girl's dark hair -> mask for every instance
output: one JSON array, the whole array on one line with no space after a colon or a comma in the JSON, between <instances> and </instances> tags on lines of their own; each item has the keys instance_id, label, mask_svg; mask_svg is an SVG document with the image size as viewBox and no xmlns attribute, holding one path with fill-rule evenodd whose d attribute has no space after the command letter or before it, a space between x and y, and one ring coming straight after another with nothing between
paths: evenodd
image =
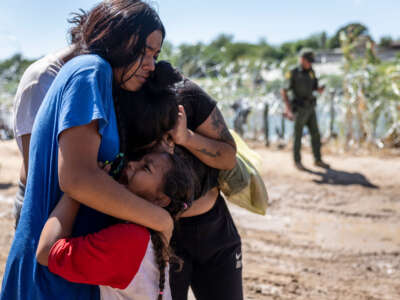
<instances>
[{"instance_id":1,"label":"girl's dark hair","mask_svg":"<svg viewBox=\"0 0 400 300\"><path fill-rule=\"evenodd\" d=\"M139 94L133 95L128 92L124 92L123 101L125 106L129 106L129 109L124 112L125 116L127 153L128 157L133 159L145 148L153 142L158 143L167 132L175 127L178 117L178 105L176 99L175 91L171 89L165 89L161 91L152 91L149 87L145 87ZM126 97L131 98L126 100Z\"/></svg>"},{"instance_id":2,"label":"girl's dark hair","mask_svg":"<svg viewBox=\"0 0 400 300\"><path fill-rule=\"evenodd\" d=\"M163 192L170 198L171 202L166 208L166 209L176 221L182 212L191 206L194 196L194 191L193 172L192 168L185 163L177 154L168 154L171 162L171 168L164 176L164 185ZM171 249L163 240L159 233L151 230L151 237L156 256L156 261L158 265L160 274L159 285L159 289L160 293L157 300L162 300L162 295L165 285L165 276L166 258L175 262L181 265L180 259L174 255Z\"/></svg>"},{"instance_id":3,"label":"girl's dark hair","mask_svg":"<svg viewBox=\"0 0 400 300\"><path fill-rule=\"evenodd\" d=\"M148 151L147 146L153 142L159 142L165 133L172 129L176 124L178 116L178 100L176 89L173 85L182 78L169 63L162 61L156 64L155 70L139 92L132 92L120 89L116 95L116 99L118 99L121 119L120 125L121 139L121 145L125 145L125 151L129 159L137 159Z\"/></svg>"},{"instance_id":4,"label":"girl's dark hair","mask_svg":"<svg viewBox=\"0 0 400 300\"><path fill-rule=\"evenodd\" d=\"M164 194L170 198L171 200L170 204L165 208L171 215L176 221L182 212L191 206L194 199L194 171L191 166L186 163L180 156L176 154L172 154L168 153L169 158L172 164L172 166L169 171L165 173L164 180L164 186L163 190Z\"/></svg>"},{"instance_id":5,"label":"girl's dark hair","mask_svg":"<svg viewBox=\"0 0 400 300\"><path fill-rule=\"evenodd\" d=\"M183 80L183 77L180 72L175 69L169 62L165 61L158 61L155 67L155 71L153 72L151 77L147 84L152 90L156 91L161 90L167 88L172 88L177 83Z\"/></svg>"}]
</instances>

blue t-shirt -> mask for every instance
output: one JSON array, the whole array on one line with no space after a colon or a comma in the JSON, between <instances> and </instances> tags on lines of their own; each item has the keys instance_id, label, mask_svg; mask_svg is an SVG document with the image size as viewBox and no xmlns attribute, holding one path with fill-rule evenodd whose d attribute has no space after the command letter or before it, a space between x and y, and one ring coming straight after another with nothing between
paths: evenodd
<instances>
[{"instance_id":1,"label":"blue t-shirt","mask_svg":"<svg viewBox=\"0 0 400 300\"><path fill-rule=\"evenodd\" d=\"M99 299L99 290L97 286L79 284L68 282L60 277L49 272L48 268L37 263L35 254L41 231L49 215L59 200L62 194L59 186L58 175L58 138L60 133L69 128L87 124L94 120L98 120L100 133L102 137L98 157L98 161L113 160L119 151L119 141L117 125L112 96L112 70L109 64L97 55L82 55L71 60L61 69L50 88L38 112L33 128L30 145L29 170L25 198L18 227L16 231L7 262L0 299L5 300L47 299L52 300ZM112 218L83 206L81 207L73 232L78 235L94 232L109 225ZM74 145L79 149L80 145Z\"/></svg>"}]
</instances>

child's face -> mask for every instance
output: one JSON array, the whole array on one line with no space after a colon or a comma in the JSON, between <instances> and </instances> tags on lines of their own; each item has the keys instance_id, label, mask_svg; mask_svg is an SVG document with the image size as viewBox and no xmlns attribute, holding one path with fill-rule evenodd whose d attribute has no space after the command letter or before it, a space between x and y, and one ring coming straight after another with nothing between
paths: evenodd
<instances>
[{"instance_id":1,"label":"child's face","mask_svg":"<svg viewBox=\"0 0 400 300\"><path fill-rule=\"evenodd\" d=\"M123 171L121 180L123 184L125 184L130 191L139 196L153 203L164 207L169 204L169 200L164 199L167 198L163 193L163 189L164 175L168 172L171 167L171 163L166 153L149 153L143 157L140 161L130 161Z\"/></svg>"}]
</instances>

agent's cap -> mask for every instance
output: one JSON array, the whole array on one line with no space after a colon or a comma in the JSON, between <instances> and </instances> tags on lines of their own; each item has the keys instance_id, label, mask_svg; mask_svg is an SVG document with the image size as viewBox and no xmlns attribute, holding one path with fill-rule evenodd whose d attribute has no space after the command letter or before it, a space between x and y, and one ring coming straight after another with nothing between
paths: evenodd
<instances>
[{"instance_id":1,"label":"agent's cap","mask_svg":"<svg viewBox=\"0 0 400 300\"><path fill-rule=\"evenodd\" d=\"M300 50L299 57L303 57L304 58L311 63L315 62L315 55L313 50L309 48L304 48Z\"/></svg>"}]
</instances>

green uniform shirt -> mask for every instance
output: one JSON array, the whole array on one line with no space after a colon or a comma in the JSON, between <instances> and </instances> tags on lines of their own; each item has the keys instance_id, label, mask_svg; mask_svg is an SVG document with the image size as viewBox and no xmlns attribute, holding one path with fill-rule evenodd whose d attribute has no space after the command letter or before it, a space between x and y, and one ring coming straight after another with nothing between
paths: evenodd
<instances>
[{"instance_id":1,"label":"green uniform shirt","mask_svg":"<svg viewBox=\"0 0 400 300\"><path fill-rule=\"evenodd\" d=\"M318 89L318 79L316 78L314 70L312 68L308 70L303 69L302 66L298 66L293 69L285 74L286 81L284 86L285 90L290 91L292 95L291 100L295 105L303 106L309 103L314 105L315 99L312 92Z\"/></svg>"}]
</instances>

